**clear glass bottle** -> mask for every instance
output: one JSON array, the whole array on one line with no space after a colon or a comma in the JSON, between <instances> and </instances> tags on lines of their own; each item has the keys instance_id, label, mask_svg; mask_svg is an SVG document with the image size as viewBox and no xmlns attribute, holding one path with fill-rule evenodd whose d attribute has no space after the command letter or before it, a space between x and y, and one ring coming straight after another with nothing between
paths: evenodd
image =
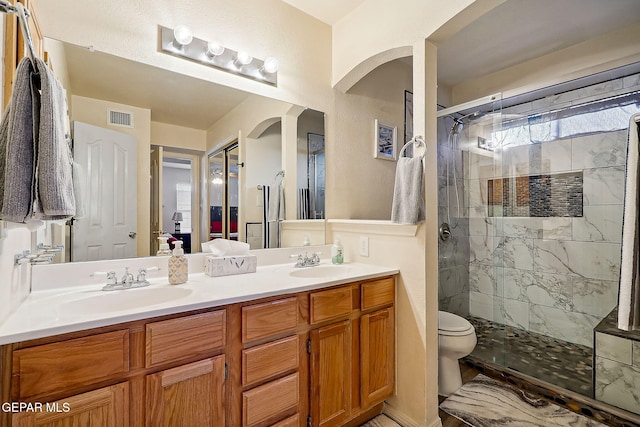
<instances>
[{"instance_id":1,"label":"clear glass bottle","mask_svg":"<svg viewBox=\"0 0 640 427\"><path fill-rule=\"evenodd\" d=\"M331 249L331 255L332 263L335 264L342 264L344 261L344 251L343 247L340 242L340 239L337 238L334 243Z\"/></svg>"},{"instance_id":2,"label":"clear glass bottle","mask_svg":"<svg viewBox=\"0 0 640 427\"><path fill-rule=\"evenodd\" d=\"M169 284L174 285L186 283L188 279L188 261L184 254L184 250L182 248L182 241L176 240L174 243L173 255L169 258L168 265L168 276Z\"/></svg>"}]
</instances>

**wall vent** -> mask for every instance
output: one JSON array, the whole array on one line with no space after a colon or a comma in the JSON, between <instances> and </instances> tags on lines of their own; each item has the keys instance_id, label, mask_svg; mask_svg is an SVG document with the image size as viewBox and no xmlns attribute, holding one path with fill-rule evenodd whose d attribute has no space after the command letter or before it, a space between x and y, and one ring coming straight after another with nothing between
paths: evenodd
<instances>
[{"instance_id":1,"label":"wall vent","mask_svg":"<svg viewBox=\"0 0 640 427\"><path fill-rule=\"evenodd\" d=\"M120 127L133 128L133 117L132 113L108 109L107 114L108 112L107 123L109 125L116 126Z\"/></svg>"}]
</instances>

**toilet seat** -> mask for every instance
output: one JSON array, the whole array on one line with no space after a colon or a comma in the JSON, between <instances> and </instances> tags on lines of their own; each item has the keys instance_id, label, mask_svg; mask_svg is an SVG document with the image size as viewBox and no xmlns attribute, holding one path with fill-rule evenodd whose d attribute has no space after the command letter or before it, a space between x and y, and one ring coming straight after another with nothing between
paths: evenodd
<instances>
[{"instance_id":1,"label":"toilet seat","mask_svg":"<svg viewBox=\"0 0 640 427\"><path fill-rule=\"evenodd\" d=\"M449 312L439 311L438 314L438 331L439 335L454 336L463 336L473 334L475 331L474 327L465 319L459 316Z\"/></svg>"}]
</instances>

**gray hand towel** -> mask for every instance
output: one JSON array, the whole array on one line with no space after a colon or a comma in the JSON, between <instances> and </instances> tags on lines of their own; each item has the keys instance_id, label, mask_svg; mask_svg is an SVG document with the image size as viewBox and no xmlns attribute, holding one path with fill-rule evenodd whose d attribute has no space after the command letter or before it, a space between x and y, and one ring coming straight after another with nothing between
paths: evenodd
<instances>
[{"instance_id":1,"label":"gray hand towel","mask_svg":"<svg viewBox=\"0 0 640 427\"><path fill-rule=\"evenodd\" d=\"M39 103L37 99L37 89L34 85L33 77L34 71L29 59L24 58L17 67L13 85L13 90L9 106L3 117L0 134L0 189L2 197L0 199L0 219L12 222L24 222L29 216L33 206L33 202L35 167L35 144L38 125Z\"/></svg>"},{"instance_id":2,"label":"gray hand towel","mask_svg":"<svg viewBox=\"0 0 640 427\"><path fill-rule=\"evenodd\" d=\"M64 89L43 60L36 59L41 82L41 98L39 128L37 147L37 191L36 196L43 213L42 219L55 220L70 218L75 214L76 210L72 175L73 161L65 125L68 115Z\"/></svg>"},{"instance_id":3,"label":"gray hand towel","mask_svg":"<svg viewBox=\"0 0 640 427\"><path fill-rule=\"evenodd\" d=\"M397 164L391 218L392 222L403 224L416 224L425 220L425 205L424 200L423 171L422 157L418 156L412 158L400 157Z\"/></svg>"}]
</instances>

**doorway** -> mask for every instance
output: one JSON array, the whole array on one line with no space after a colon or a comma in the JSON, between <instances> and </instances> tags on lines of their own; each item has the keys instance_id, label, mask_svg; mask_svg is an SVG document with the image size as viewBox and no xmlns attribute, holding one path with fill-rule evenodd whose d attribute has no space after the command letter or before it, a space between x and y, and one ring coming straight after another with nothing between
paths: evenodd
<instances>
[{"instance_id":1,"label":"doorway","mask_svg":"<svg viewBox=\"0 0 640 427\"><path fill-rule=\"evenodd\" d=\"M196 252L200 246L199 231L199 206L198 201L199 187L198 183L199 163L199 157L194 154L168 150L162 147L154 147L151 156L151 200L151 226L153 231L152 254L156 254L158 247L158 236L166 236L170 244L174 240L181 240L186 253Z\"/></svg>"}]
</instances>

